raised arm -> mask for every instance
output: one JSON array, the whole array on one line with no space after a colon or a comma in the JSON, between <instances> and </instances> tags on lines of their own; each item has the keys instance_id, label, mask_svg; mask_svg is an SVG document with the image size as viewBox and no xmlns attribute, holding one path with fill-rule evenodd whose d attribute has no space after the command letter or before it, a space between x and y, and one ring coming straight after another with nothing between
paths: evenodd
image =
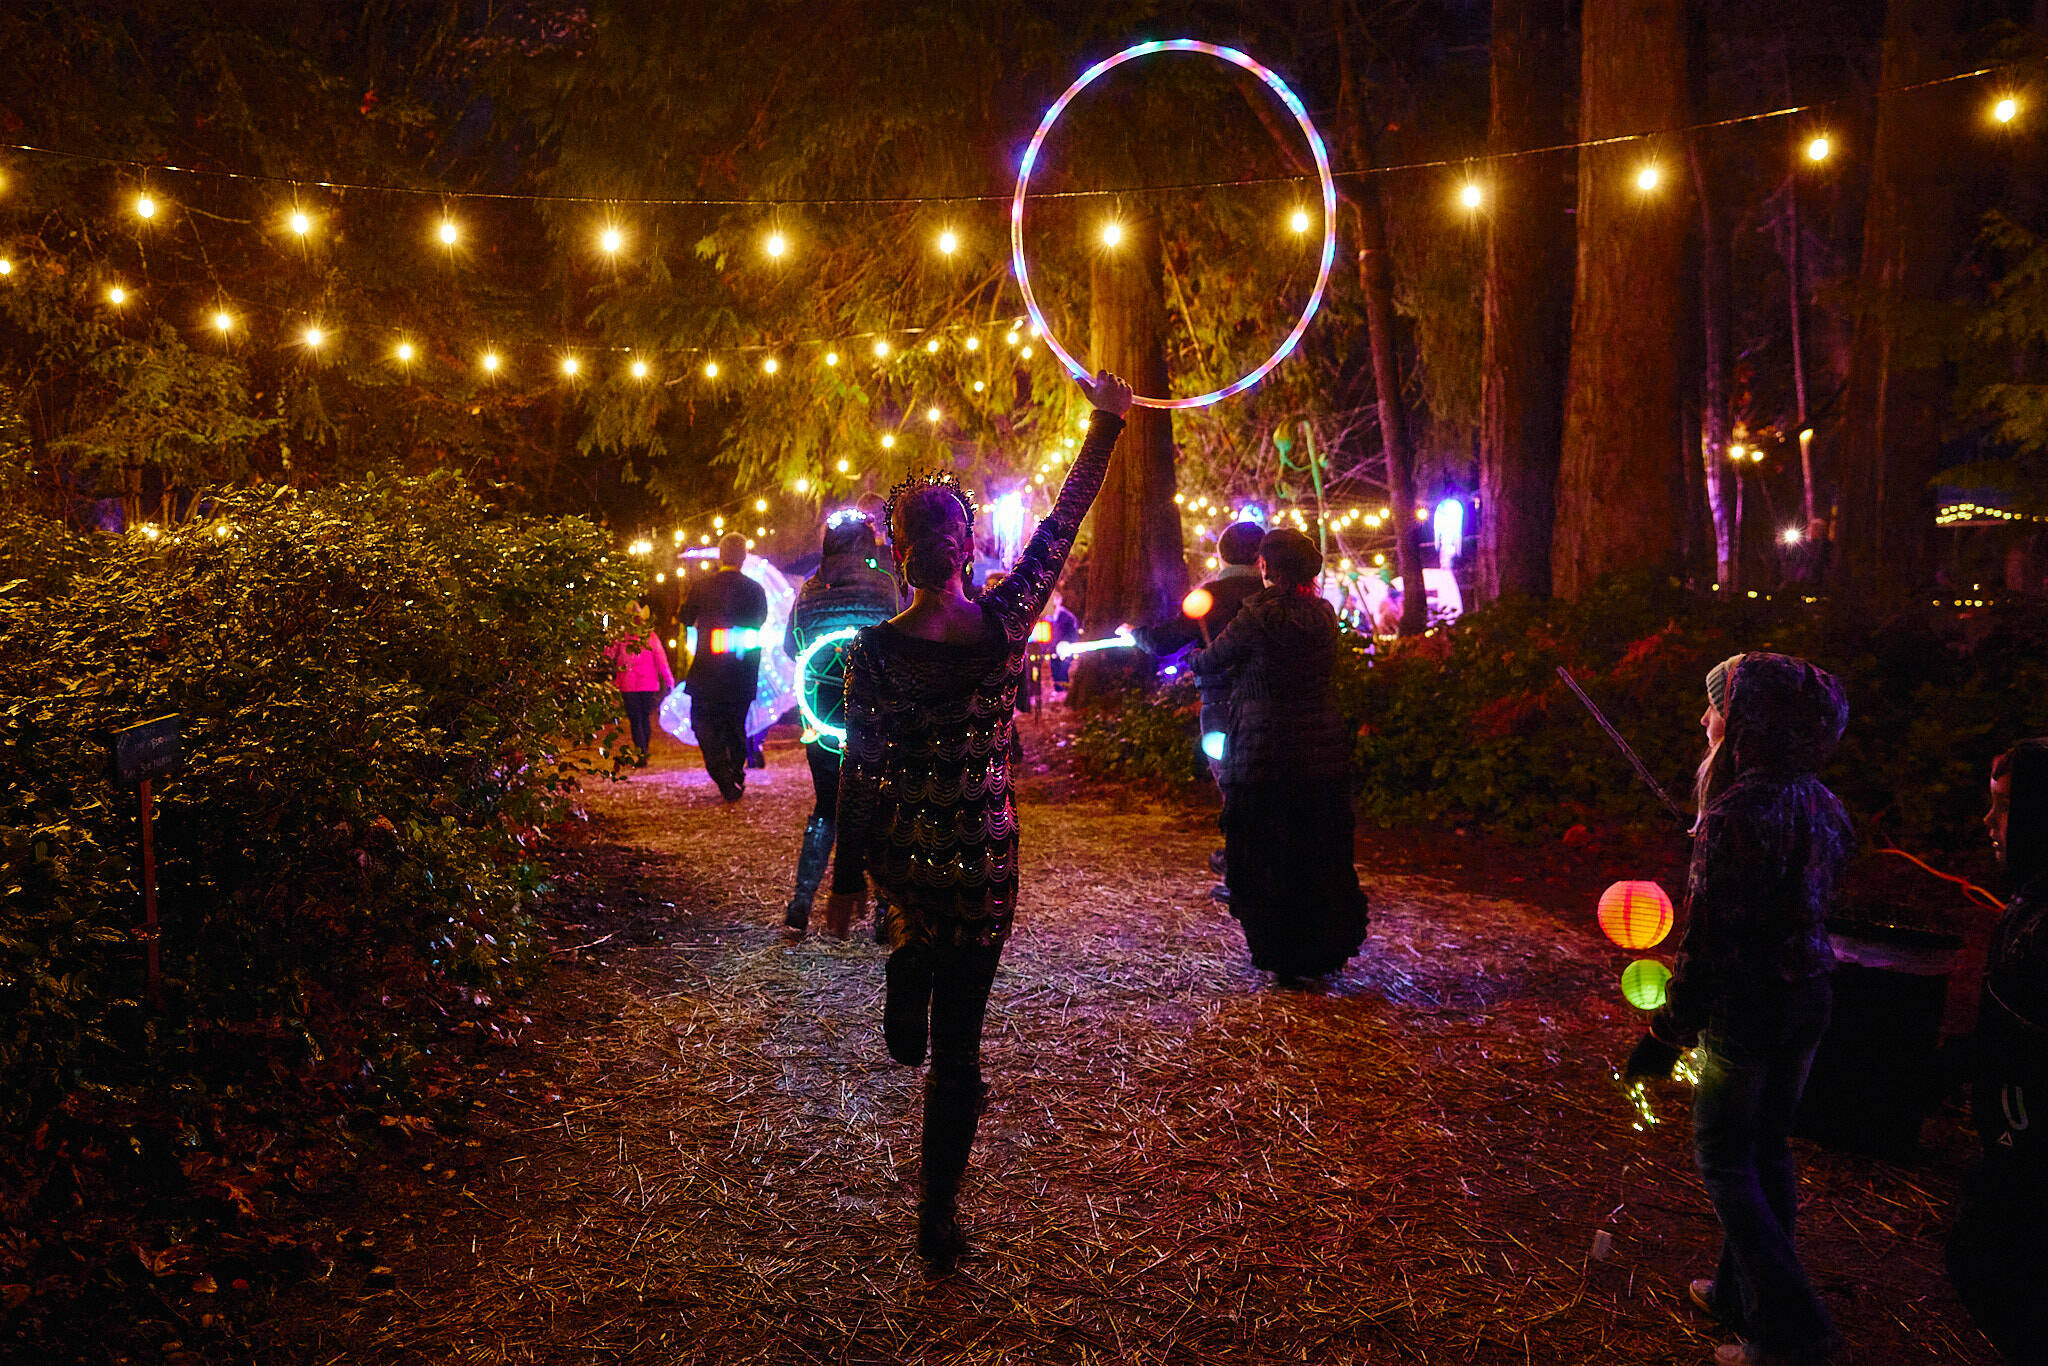
<instances>
[{"instance_id":1,"label":"raised arm","mask_svg":"<svg viewBox=\"0 0 2048 1366\"><path fill-rule=\"evenodd\" d=\"M1131 387L1105 370L1092 381L1078 381L1095 406L1088 433L1050 513L1039 524L1029 544L1007 578L983 597L983 605L996 615L1012 644L1028 639L1033 624L1044 609L1064 567L1082 523L1099 492L1131 402Z\"/></svg>"}]
</instances>

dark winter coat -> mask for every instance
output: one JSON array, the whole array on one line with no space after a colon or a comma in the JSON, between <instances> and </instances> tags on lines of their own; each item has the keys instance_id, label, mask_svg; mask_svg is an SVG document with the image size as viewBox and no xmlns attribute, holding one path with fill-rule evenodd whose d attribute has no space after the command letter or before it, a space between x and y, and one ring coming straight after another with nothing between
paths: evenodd
<instances>
[{"instance_id":1,"label":"dark winter coat","mask_svg":"<svg viewBox=\"0 0 2048 1366\"><path fill-rule=\"evenodd\" d=\"M712 633L718 629L760 628L767 622L766 590L740 570L723 568L693 581L679 612L680 623L697 631L697 643L686 682L686 691L693 697L709 693L751 696L755 690L761 659L761 648L718 652L712 649Z\"/></svg>"},{"instance_id":2,"label":"dark winter coat","mask_svg":"<svg viewBox=\"0 0 2048 1366\"><path fill-rule=\"evenodd\" d=\"M1199 682L1222 678L1229 688L1225 747L1217 778L1223 784L1309 782L1342 778L1348 770L1349 735L1334 701L1333 678L1342 637L1333 608L1312 592L1271 587L1250 596L1225 631L1191 661Z\"/></svg>"},{"instance_id":3,"label":"dark winter coat","mask_svg":"<svg viewBox=\"0 0 2048 1366\"><path fill-rule=\"evenodd\" d=\"M1689 1046L1704 1028L1733 1043L1767 1047L1775 1042L1792 989L1834 969L1825 921L1855 839L1843 805L1816 775L1842 736L1848 713L1845 695L1834 677L1803 660L1765 652L1743 655L1728 680L1725 744L1733 755L1733 781L1710 805L1696 835L1687 888L1687 921L1664 1006L1652 1020L1653 1032L1668 1045Z\"/></svg>"},{"instance_id":4,"label":"dark winter coat","mask_svg":"<svg viewBox=\"0 0 2048 1366\"><path fill-rule=\"evenodd\" d=\"M2017 745L2008 771L2009 807L2006 847L2007 872L2017 890L1994 929L1981 988L1977 1042L1977 1068L1972 1087L1973 1116L1980 1138L1990 1153L2015 1161L2048 1182L2048 738Z\"/></svg>"}]
</instances>

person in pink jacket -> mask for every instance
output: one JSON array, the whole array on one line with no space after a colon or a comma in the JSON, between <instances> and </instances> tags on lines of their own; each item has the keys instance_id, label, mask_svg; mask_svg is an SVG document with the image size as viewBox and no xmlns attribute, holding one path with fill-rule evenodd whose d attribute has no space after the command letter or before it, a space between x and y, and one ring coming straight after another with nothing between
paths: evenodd
<instances>
[{"instance_id":1,"label":"person in pink jacket","mask_svg":"<svg viewBox=\"0 0 2048 1366\"><path fill-rule=\"evenodd\" d=\"M633 743L640 752L635 765L645 767L651 747L652 722L656 706L675 684L666 650L651 623L651 600L643 595L636 602L629 632L606 648L606 658L615 668L615 683L622 695Z\"/></svg>"}]
</instances>

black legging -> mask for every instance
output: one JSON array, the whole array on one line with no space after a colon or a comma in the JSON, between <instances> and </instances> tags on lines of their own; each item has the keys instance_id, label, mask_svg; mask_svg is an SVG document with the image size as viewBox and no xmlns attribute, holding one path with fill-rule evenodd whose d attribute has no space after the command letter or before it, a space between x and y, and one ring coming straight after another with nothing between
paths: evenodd
<instances>
[{"instance_id":1,"label":"black legging","mask_svg":"<svg viewBox=\"0 0 2048 1366\"><path fill-rule=\"evenodd\" d=\"M980 1088L980 1042L986 1010L1001 952L1000 945L987 948L935 947L927 950L932 960L932 997L930 1021L930 1079L935 1086Z\"/></svg>"},{"instance_id":2,"label":"black legging","mask_svg":"<svg viewBox=\"0 0 2048 1366\"><path fill-rule=\"evenodd\" d=\"M805 747L814 787L815 800L812 819L835 820L836 816L842 756L821 744L813 743Z\"/></svg>"}]
</instances>

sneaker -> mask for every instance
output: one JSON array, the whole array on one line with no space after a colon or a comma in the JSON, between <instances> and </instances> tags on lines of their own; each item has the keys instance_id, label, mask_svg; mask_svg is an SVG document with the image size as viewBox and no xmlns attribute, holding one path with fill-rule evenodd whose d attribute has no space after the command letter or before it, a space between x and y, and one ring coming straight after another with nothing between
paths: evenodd
<instances>
[{"instance_id":1,"label":"sneaker","mask_svg":"<svg viewBox=\"0 0 2048 1366\"><path fill-rule=\"evenodd\" d=\"M1690 1280L1687 1288L1689 1300L1700 1310L1711 1315L1718 1315L1713 1302L1716 1281L1706 1278Z\"/></svg>"}]
</instances>

